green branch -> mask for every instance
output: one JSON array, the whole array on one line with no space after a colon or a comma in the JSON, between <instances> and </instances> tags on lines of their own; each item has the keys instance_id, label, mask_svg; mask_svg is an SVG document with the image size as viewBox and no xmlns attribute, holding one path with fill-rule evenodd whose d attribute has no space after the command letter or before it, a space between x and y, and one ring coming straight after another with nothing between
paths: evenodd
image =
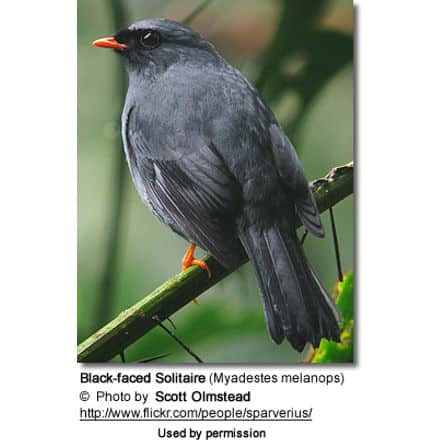
<instances>
[{"instance_id":1,"label":"green branch","mask_svg":"<svg viewBox=\"0 0 440 440\"><path fill-rule=\"evenodd\" d=\"M83 342L78 346L77 355L78 362L101 362L110 360L153 328L158 324L157 317L162 320L170 316L235 270L247 261L247 256L243 255L242 261L232 270L225 270L214 258L209 256L205 259L212 273L212 277L208 278L206 272L198 267L192 267L170 279L128 309L122 312L114 319ZM321 213L353 193L353 162L344 166L334 168L323 178L312 182L311 186Z\"/></svg>"}]
</instances>

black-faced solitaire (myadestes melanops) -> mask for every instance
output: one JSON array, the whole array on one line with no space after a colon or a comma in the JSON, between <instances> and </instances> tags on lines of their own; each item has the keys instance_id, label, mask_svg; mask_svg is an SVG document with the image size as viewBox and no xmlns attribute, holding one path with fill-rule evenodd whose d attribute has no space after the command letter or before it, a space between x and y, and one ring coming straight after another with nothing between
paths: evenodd
<instances>
[{"instance_id":1,"label":"black-faced solitaire (myadestes melanops)","mask_svg":"<svg viewBox=\"0 0 440 440\"><path fill-rule=\"evenodd\" d=\"M285 337L296 350L302 351L307 341L318 347L322 338L339 341L339 312L307 260L295 232L297 218L313 235L324 236L319 212L295 150L274 116L257 91L240 73L221 57L212 44L186 26L166 19L152 19L138 22L110 37L95 41L94 46L114 48L125 61L129 77L129 85L122 117L122 134L126 156L133 181L143 201L160 220L191 243L182 263L184 269L195 263L210 272L205 262L193 259L195 245L205 249L227 268L235 264L244 250L251 260L259 285L267 323L272 338L278 345Z\"/></svg>"}]
</instances>

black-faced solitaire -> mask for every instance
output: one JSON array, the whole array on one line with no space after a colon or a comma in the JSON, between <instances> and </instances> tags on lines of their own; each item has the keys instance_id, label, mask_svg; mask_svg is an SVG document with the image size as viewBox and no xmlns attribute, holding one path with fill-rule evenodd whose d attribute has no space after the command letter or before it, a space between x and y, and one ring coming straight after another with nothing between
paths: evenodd
<instances>
[{"instance_id":1,"label":"black-faced solitaire","mask_svg":"<svg viewBox=\"0 0 440 440\"><path fill-rule=\"evenodd\" d=\"M295 232L297 218L313 235L324 235L318 210L297 154L272 112L249 81L217 52L212 44L188 27L168 19L152 19L137 22L113 36L95 41L94 46L113 48L123 57L129 76L129 85L122 117L122 135L126 157L133 181L142 200L158 219L189 241L191 245L182 262L183 270L195 263L210 272L205 262L194 259L194 247L198 246L206 250L227 268L233 266L245 250L253 266L261 294L266 320L272 339L279 345L285 337L296 350L302 351L307 341L316 347L322 338L339 341L339 312L306 258Z\"/></svg>"}]
</instances>

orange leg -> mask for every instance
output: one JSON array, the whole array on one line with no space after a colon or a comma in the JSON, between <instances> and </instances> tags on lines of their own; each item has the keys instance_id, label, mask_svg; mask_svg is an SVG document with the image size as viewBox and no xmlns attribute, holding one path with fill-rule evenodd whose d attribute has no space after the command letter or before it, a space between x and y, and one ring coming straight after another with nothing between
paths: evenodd
<instances>
[{"instance_id":1,"label":"orange leg","mask_svg":"<svg viewBox=\"0 0 440 440\"><path fill-rule=\"evenodd\" d=\"M204 270L206 270L208 274L208 277L211 278L211 272L208 266L205 261L196 259L194 257L194 252L196 247L195 244L190 244L190 245L184 256L182 260L182 271L184 271L193 265L197 265L198 266Z\"/></svg>"},{"instance_id":2,"label":"orange leg","mask_svg":"<svg viewBox=\"0 0 440 440\"><path fill-rule=\"evenodd\" d=\"M194 259L194 252L196 247L195 244L191 243L182 260L182 271L184 271L193 265L197 265L198 266L204 270L206 270L208 274L208 277L211 278L211 272L208 266L205 261ZM200 304L197 298L192 300L194 301L193 302L198 305Z\"/></svg>"}]
</instances>

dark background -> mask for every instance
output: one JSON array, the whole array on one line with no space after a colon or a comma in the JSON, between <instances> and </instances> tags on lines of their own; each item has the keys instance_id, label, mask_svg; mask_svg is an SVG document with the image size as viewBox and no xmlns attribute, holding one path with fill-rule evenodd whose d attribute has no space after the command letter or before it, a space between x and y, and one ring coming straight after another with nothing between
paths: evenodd
<instances>
[{"instance_id":1,"label":"dark background","mask_svg":"<svg viewBox=\"0 0 440 440\"><path fill-rule=\"evenodd\" d=\"M119 28L146 17L165 17L181 21L202 2L189 0L143 1L78 0L78 343L101 325L138 300L180 270L180 261L188 243L159 223L140 201L124 169L119 166L121 147L119 121L122 108L121 97L125 87L121 74L122 62L115 53L91 47L91 42L96 38L112 35ZM226 59L241 70L262 92L296 147L309 179L321 177L332 167L346 163L353 159L353 73L352 58L353 7L351 1L267 0L219 0L211 2L192 22L191 26L213 42ZM302 356L293 351L288 344L274 345L267 333L255 280L250 265L246 266L200 297L201 306L190 304L173 316L179 336L207 362L290 363L298 361ZM195 362L161 330L157 328L125 351L128 361L164 353L171 353L163 362ZM323 218L326 239L308 238L305 246L308 255L328 289L332 289L337 277L328 213ZM349 198L335 207L335 213L340 241L343 267L346 272L353 267L353 199Z\"/></svg>"}]
</instances>

